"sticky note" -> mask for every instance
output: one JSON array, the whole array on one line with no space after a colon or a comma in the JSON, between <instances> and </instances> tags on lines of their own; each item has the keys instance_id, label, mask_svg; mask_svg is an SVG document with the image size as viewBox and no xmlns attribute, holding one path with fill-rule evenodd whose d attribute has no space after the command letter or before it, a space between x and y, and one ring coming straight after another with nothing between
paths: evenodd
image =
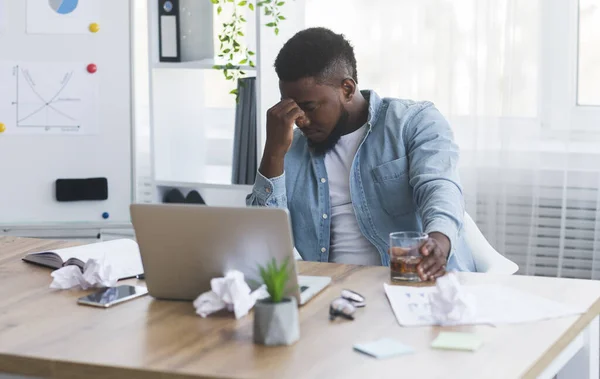
<instances>
[{"instance_id":1,"label":"sticky note","mask_svg":"<svg viewBox=\"0 0 600 379\"><path fill-rule=\"evenodd\" d=\"M397 355L413 354L415 350L411 347L389 338L383 338L378 340L366 343L361 343L353 345L355 350L379 359L388 358Z\"/></svg>"},{"instance_id":2,"label":"sticky note","mask_svg":"<svg viewBox=\"0 0 600 379\"><path fill-rule=\"evenodd\" d=\"M481 339L476 335L471 333L451 332L441 332L433 342L432 341L431 347L436 349L457 350L476 351L482 344Z\"/></svg>"}]
</instances>

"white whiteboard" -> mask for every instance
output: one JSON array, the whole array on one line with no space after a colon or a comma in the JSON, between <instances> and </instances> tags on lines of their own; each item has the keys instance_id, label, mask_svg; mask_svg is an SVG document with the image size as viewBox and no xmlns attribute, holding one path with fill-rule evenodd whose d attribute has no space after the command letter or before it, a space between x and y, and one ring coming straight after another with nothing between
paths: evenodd
<instances>
[{"instance_id":1,"label":"white whiteboard","mask_svg":"<svg viewBox=\"0 0 600 379\"><path fill-rule=\"evenodd\" d=\"M5 132L0 134L0 225L8 226L73 223L120 224L130 222L129 205L132 200L132 154L130 1L120 0L0 0L4 14L0 37L0 122L5 124ZM54 187L56 179L79 179L105 176L108 181L108 199L99 201L56 202ZM100 29L96 34L89 31L90 23L97 23Z\"/></svg>"}]
</instances>

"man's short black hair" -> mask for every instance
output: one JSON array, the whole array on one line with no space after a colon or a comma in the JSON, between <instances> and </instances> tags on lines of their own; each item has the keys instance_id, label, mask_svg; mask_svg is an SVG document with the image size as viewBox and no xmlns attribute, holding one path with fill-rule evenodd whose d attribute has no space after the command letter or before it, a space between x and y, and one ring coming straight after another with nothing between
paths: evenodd
<instances>
[{"instance_id":1,"label":"man's short black hair","mask_svg":"<svg viewBox=\"0 0 600 379\"><path fill-rule=\"evenodd\" d=\"M316 27L306 29L299 32L286 42L275 60L275 69L280 80L286 82L290 82L309 77L315 78L318 82L335 84L330 80L344 79L350 77L358 84L356 62L353 47L342 34L337 34L327 28ZM344 77L336 77L342 75Z\"/></svg>"}]
</instances>

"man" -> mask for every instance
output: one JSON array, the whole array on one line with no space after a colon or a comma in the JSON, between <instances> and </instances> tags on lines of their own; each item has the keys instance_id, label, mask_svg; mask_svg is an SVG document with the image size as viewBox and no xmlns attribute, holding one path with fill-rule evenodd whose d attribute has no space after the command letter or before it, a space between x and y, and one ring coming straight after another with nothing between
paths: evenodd
<instances>
[{"instance_id":1,"label":"man","mask_svg":"<svg viewBox=\"0 0 600 379\"><path fill-rule=\"evenodd\" d=\"M253 191L247 198L247 205L289 208L296 247L304 260L370 265L389 265L389 233L397 231L424 231L430 237L420 251L424 258L417 268L421 280L429 280L443 275L447 269L474 271L474 262L460 234L464 214L463 199L457 169L459 155L449 124L431 103L381 98L373 91L359 91L356 64L353 48L344 37L324 28L311 28L299 32L284 45L275 60L275 68L280 80L281 101L268 111L266 144Z\"/></svg>"}]
</instances>

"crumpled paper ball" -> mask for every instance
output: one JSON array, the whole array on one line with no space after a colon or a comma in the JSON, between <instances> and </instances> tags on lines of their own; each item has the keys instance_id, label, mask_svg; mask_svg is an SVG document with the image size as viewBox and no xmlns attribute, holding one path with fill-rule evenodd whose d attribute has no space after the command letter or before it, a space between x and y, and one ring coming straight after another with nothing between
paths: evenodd
<instances>
[{"instance_id":1,"label":"crumpled paper ball","mask_svg":"<svg viewBox=\"0 0 600 379\"><path fill-rule=\"evenodd\" d=\"M226 273L225 277L219 278L213 278L211 281L211 291L206 292L197 297L193 303L197 314L202 317L206 317L210 314L226 308L229 311L234 311L236 320L248 314L249 310L253 307L257 300L269 297L266 287L263 285L253 292L244 279L244 274L235 270L233 270Z\"/></svg>"},{"instance_id":2,"label":"crumpled paper ball","mask_svg":"<svg viewBox=\"0 0 600 379\"><path fill-rule=\"evenodd\" d=\"M49 288L56 289L63 289L80 288L84 290L91 288L96 288L111 287L116 285L118 279L113 273L110 265L104 265L95 259L89 259L84 266L83 274L79 267L74 265L66 266L52 272L51 275L54 278Z\"/></svg>"},{"instance_id":3,"label":"crumpled paper ball","mask_svg":"<svg viewBox=\"0 0 600 379\"><path fill-rule=\"evenodd\" d=\"M432 292L429 296L430 308L432 317L435 322L440 325L451 325L459 323L464 324L474 320L476 313L476 301L474 295L464 290L455 274L451 272L446 275L441 277L436 280L437 291Z\"/></svg>"}]
</instances>

